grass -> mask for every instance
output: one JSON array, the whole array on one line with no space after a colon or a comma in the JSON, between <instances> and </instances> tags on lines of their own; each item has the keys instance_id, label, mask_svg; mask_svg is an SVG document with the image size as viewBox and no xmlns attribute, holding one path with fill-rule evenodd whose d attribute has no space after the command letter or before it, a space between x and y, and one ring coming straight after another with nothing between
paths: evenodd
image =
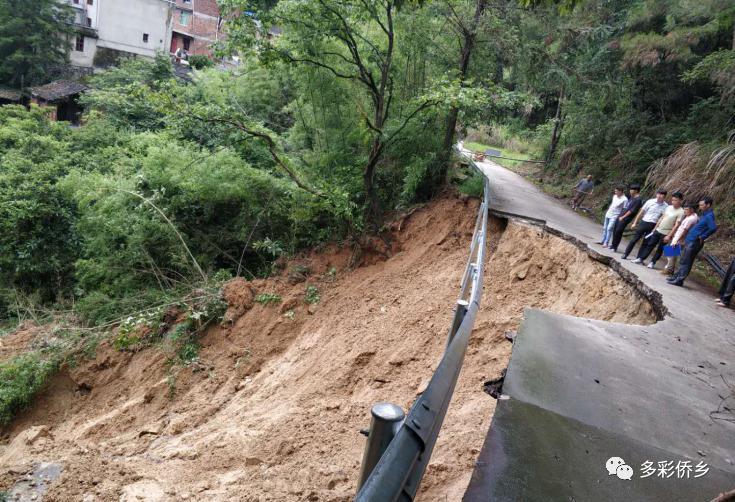
<instances>
[{"instance_id":1,"label":"grass","mask_svg":"<svg viewBox=\"0 0 735 502\"><path fill-rule=\"evenodd\" d=\"M227 306L221 295L221 284L211 284L204 295L183 297L175 303L187 314L185 320L174 328L171 333L164 333L163 319L168 305L158 306L93 328L76 326L58 327L52 330L44 340L38 340L33 349L4 361L0 362L0 426L9 424L16 415L32 404L34 398L46 385L49 380L63 367L73 368L81 359L93 358L99 341L105 339L111 340L113 346L119 350L138 350L162 339L167 334L164 349L169 352L171 365L187 366L197 361L199 350L198 338L210 324L221 320ZM63 324L64 320L60 318L55 321L58 326Z\"/></svg>"},{"instance_id":2,"label":"grass","mask_svg":"<svg viewBox=\"0 0 735 502\"><path fill-rule=\"evenodd\" d=\"M35 350L21 355L0 363L0 425L7 425L18 412L26 408L32 401L37 392L42 389L49 377L56 373L63 359L63 355L57 351Z\"/></svg>"},{"instance_id":3,"label":"grass","mask_svg":"<svg viewBox=\"0 0 735 502\"><path fill-rule=\"evenodd\" d=\"M484 153L486 150L491 149L500 151L501 157L505 157L507 158L487 157L491 160L509 169L514 170L526 160L534 160L532 156L528 154L526 154L496 146L492 146L477 142L465 142L464 147L473 152ZM518 160L509 160L511 159L520 159Z\"/></svg>"},{"instance_id":4,"label":"grass","mask_svg":"<svg viewBox=\"0 0 735 502\"><path fill-rule=\"evenodd\" d=\"M482 197L484 193L484 176L475 170L473 168L468 176L459 183L457 189L463 194L475 197Z\"/></svg>"}]
</instances>

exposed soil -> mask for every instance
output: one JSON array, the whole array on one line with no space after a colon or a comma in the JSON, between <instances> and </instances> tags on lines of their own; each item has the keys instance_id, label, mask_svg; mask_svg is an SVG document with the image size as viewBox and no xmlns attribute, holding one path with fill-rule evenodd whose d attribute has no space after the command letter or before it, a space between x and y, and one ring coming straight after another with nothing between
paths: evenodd
<instances>
[{"instance_id":1,"label":"exposed soil","mask_svg":"<svg viewBox=\"0 0 735 502\"><path fill-rule=\"evenodd\" d=\"M352 250L331 247L286 268L280 277L263 281L234 280L225 290L230 305L225 326L210 329L203 338L200 365L170 372L161 349L154 347L132 354L101 345L95 359L58 376L34 407L7 428L5 444L0 445L0 491L9 489L44 462L61 466L61 473L45 487L44 501L149 500L301 500L348 501L353 497L364 441L358 430L368 425L370 405L388 399L407 408L425 386L442 352L467 254L478 202L447 195L394 224L391 243L375 242L372 251L361 254L355 269ZM557 312L619 322L647 324L655 321L650 303L618 275L570 243L532 227L493 219L483 301L459 382L421 489L421 500L460 500L494 411L495 401L483 391L483 382L499 376L507 364L512 346L503 334L518 327L524 307L533 306ZM259 293L279 293L284 301L278 305L261 305L253 300ZM312 306L303 301L306 283L318 286L321 300ZM29 337L22 332L2 340L10 344L13 337Z\"/></svg>"}]
</instances>

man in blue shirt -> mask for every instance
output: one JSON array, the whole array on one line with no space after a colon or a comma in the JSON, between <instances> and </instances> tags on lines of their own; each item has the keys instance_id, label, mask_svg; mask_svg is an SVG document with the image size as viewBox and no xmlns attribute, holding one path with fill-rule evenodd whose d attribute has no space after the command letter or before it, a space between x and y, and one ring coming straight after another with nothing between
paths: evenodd
<instances>
[{"instance_id":1,"label":"man in blue shirt","mask_svg":"<svg viewBox=\"0 0 735 502\"><path fill-rule=\"evenodd\" d=\"M682 254L680 266L676 273L666 281L670 284L678 286L683 286L684 281L690 272L697 254L701 251L707 238L714 234L717 229L712 208L713 202L712 197L704 197L699 202L699 207L702 212L698 222L687 234L684 248Z\"/></svg>"}]
</instances>

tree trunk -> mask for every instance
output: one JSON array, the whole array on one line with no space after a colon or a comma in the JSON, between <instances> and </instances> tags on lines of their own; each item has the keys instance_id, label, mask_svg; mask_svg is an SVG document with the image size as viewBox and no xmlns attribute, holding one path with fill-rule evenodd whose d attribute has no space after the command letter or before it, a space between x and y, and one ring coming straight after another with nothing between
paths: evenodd
<instances>
[{"instance_id":1,"label":"tree trunk","mask_svg":"<svg viewBox=\"0 0 735 502\"><path fill-rule=\"evenodd\" d=\"M363 175L363 186L366 198L365 217L369 227L376 231L379 228L382 217L378 195L375 189L374 179L376 167L381 155L383 147L380 138L375 137Z\"/></svg>"},{"instance_id":2,"label":"tree trunk","mask_svg":"<svg viewBox=\"0 0 735 502\"><path fill-rule=\"evenodd\" d=\"M386 24L384 28L388 41L385 57L381 70L381 76L379 85L371 91L374 107L374 125L376 129L367 163L363 172L363 187L366 199L365 216L368 224L374 231L379 228L382 221L382 216L378 194L375 189L374 177L376 168L385 147L383 135L383 129L390 112L390 104L392 100L392 85L390 85L390 73L394 48L394 37L392 13L393 3L389 2L386 6Z\"/></svg>"},{"instance_id":3,"label":"tree trunk","mask_svg":"<svg viewBox=\"0 0 735 502\"><path fill-rule=\"evenodd\" d=\"M545 168L548 168L556 151L563 127L564 118L563 117L563 110L564 88L562 87L559 93L555 118L555 122L552 134L549 150L544 164Z\"/></svg>"},{"instance_id":4,"label":"tree trunk","mask_svg":"<svg viewBox=\"0 0 735 502\"><path fill-rule=\"evenodd\" d=\"M439 169L436 177L434 181L434 186L437 187L446 183L447 174L453 146L459 110L455 105L449 111L446 122L445 131L441 155L439 162ZM464 31L463 44L461 51L459 66L459 73L460 85L463 85L469 65L474 45L477 27L483 13L487 6L487 0L478 0L473 18L470 27Z\"/></svg>"}]
</instances>

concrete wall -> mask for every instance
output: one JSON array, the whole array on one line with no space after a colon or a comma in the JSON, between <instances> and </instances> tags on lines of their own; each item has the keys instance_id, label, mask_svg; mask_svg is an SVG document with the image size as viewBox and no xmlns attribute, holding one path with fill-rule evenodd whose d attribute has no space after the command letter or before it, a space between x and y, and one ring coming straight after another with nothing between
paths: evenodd
<instances>
[{"instance_id":1,"label":"concrete wall","mask_svg":"<svg viewBox=\"0 0 735 502\"><path fill-rule=\"evenodd\" d=\"M71 63L73 66L88 67L93 67L93 61L97 46L97 39L90 37L85 37L84 46L84 52L75 51L75 38L71 37L71 49L69 54Z\"/></svg>"},{"instance_id":2,"label":"concrete wall","mask_svg":"<svg viewBox=\"0 0 735 502\"><path fill-rule=\"evenodd\" d=\"M75 24L93 30L97 30L98 26L98 11L99 3L106 0L92 0L91 4L86 0L70 0L66 0L66 3L73 7L75 12ZM97 39L80 33L78 34L85 37L84 44L84 51L79 51L75 50L76 44L76 34L71 38L70 59L72 66L91 67L96 49ZM89 33L86 29L81 31Z\"/></svg>"},{"instance_id":3,"label":"concrete wall","mask_svg":"<svg viewBox=\"0 0 735 502\"><path fill-rule=\"evenodd\" d=\"M98 46L150 57L155 56L156 52L169 50L171 36L171 4L164 0L93 0L98 3L98 25L99 35ZM148 34L148 43L143 41L143 33Z\"/></svg>"},{"instance_id":4,"label":"concrete wall","mask_svg":"<svg viewBox=\"0 0 735 502\"><path fill-rule=\"evenodd\" d=\"M173 31L183 36L191 38L189 53L211 55L211 45L221 39L223 34L223 28L220 22L220 12L215 0L176 0L176 10L173 17L172 26ZM180 22L182 11L189 13L189 22L185 25Z\"/></svg>"}]
</instances>

